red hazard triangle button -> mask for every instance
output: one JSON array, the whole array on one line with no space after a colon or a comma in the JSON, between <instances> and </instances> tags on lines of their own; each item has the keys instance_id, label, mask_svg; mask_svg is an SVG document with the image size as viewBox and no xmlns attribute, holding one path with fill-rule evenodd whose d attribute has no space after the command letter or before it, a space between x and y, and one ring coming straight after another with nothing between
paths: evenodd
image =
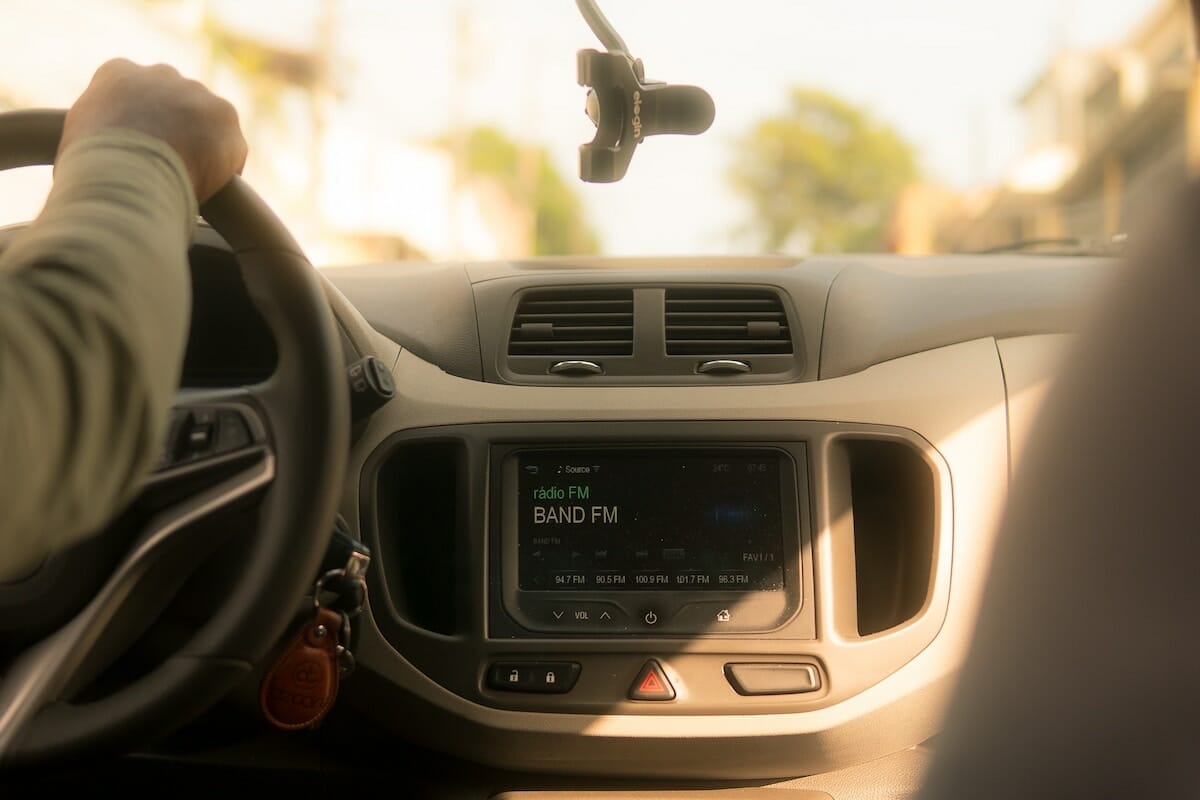
<instances>
[{"instance_id":1,"label":"red hazard triangle button","mask_svg":"<svg viewBox=\"0 0 1200 800\"><path fill-rule=\"evenodd\" d=\"M630 699L635 700L668 701L676 698L675 691L659 663L655 660L651 659L644 665L631 687L629 694Z\"/></svg>"}]
</instances>

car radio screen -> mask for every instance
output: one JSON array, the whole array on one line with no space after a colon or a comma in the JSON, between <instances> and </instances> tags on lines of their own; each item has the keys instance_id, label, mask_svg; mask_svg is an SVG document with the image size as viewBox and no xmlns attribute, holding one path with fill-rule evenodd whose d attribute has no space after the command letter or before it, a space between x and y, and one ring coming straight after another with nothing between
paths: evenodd
<instances>
[{"instance_id":1,"label":"car radio screen","mask_svg":"<svg viewBox=\"0 0 1200 800\"><path fill-rule=\"evenodd\" d=\"M522 452L518 457L518 492L519 587L523 590L572 591L632 591L777 590L783 586L783 541L779 451L763 450L587 450Z\"/></svg>"}]
</instances>

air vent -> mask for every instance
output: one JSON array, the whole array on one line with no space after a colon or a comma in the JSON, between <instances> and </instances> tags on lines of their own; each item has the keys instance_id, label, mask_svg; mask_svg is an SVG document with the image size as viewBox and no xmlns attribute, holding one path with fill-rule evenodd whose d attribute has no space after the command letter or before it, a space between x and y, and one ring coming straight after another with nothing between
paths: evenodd
<instances>
[{"instance_id":1,"label":"air vent","mask_svg":"<svg viewBox=\"0 0 1200 800\"><path fill-rule=\"evenodd\" d=\"M631 289L556 289L527 292L521 299L512 323L508 351L511 356L630 356L633 351L633 293Z\"/></svg>"},{"instance_id":2,"label":"air vent","mask_svg":"<svg viewBox=\"0 0 1200 800\"><path fill-rule=\"evenodd\" d=\"M668 355L695 356L727 356L784 355L792 353L792 344L787 315L778 294L770 290L726 288L688 288L666 290L666 351Z\"/></svg>"}]
</instances>

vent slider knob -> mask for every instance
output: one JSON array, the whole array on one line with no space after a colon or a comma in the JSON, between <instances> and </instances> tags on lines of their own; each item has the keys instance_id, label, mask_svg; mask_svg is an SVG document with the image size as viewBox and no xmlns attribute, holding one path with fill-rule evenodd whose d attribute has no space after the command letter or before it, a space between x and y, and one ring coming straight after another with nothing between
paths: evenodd
<instances>
[{"instance_id":1,"label":"vent slider knob","mask_svg":"<svg viewBox=\"0 0 1200 800\"><path fill-rule=\"evenodd\" d=\"M718 375L725 374L746 374L752 372L752 368L750 364L744 361L731 359L716 359L702 362L697 366L697 373Z\"/></svg>"},{"instance_id":2,"label":"vent slider knob","mask_svg":"<svg viewBox=\"0 0 1200 800\"><path fill-rule=\"evenodd\" d=\"M550 366L548 371L552 374L573 375L604 375L604 368L599 364L595 362L583 360L565 360L556 362Z\"/></svg>"}]
</instances>

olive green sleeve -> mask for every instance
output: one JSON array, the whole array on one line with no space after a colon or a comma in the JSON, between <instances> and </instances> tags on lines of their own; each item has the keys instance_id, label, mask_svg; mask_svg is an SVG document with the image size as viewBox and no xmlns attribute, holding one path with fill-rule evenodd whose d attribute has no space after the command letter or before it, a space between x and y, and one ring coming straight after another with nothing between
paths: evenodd
<instances>
[{"instance_id":1,"label":"olive green sleeve","mask_svg":"<svg viewBox=\"0 0 1200 800\"><path fill-rule=\"evenodd\" d=\"M195 225L196 201L182 161L165 142L130 130L109 129L73 144L57 161L54 185L39 219L15 235L0 257L0 580L17 578L37 566L47 555L97 531L126 503L159 454L170 405L177 386L190 312L190 281L185 254Z\"/></svg>"}]
</instances>

